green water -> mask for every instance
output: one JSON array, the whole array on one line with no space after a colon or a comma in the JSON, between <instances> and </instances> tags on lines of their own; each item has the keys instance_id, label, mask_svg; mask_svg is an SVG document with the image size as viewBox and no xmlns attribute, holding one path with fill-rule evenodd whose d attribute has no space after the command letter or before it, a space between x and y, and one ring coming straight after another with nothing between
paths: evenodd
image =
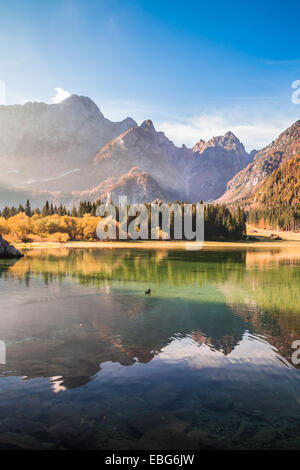
<instances>
[{"instance_id":1,"label":"green water","mask_svg":"<svg viewBox=\"0 0 300 470\"><path fill-rule=\"evenodd\" d=\"M292 342L300 337L300 262L299 249L252 249L237 251L132 250L131 249L71 249L28 251L25 257L15 263L0 260L0 340L6 344L6 364L0 365L0 448L95 449L300 449L300 368L292 363ZM143 295L147 288L152 288L152 296Z\"/></svg>"}]
</instances>

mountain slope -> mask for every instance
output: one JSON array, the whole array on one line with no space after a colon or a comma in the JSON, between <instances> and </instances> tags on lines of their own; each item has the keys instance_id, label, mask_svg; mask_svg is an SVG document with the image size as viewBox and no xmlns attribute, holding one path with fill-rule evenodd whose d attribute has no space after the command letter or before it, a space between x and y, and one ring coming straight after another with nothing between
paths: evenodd
<instances>
[{"instance_id":1,"label":"mountain slope","mask_svg":"<svg viewBox=\"0 0 300 470\"><path fill-rule=\"evenodd\" d=\"M246 168L237 174L228 183L226 193L216 202L225 203L244 203L252 196L257 186L263 179L269 175L282 164L295 155L300 152L300 120L299 120L286 130L273 142L263 149L256 153L253 162L249 164Z\"/></svg>"},{"instance_id":2,"label":"mountain slope","mask_svg":"<svg viewBox=\"0 0 300 470\"><path fill-rule=\"evenodd\" d=\"M161 132L157 132L154 127L152 121L148 120L137 127L132 128L111 142L105 145L94 159L92 173L94 178L101 179L99 178L119 177L127 173L133 167L137 167L151 175L161 187L168 191L177 191L186 199L190 199L190 189L188 185L189 170L194 162L195 156L193 152L185 147L177 147Z\"/></svg>"},{"instance_id":3,"label":"mountain slope","mask_svg":"<svg viewBox=\"0 0 300 470\"><path fill-rule=\"evenodd\" d=\"M161 188L154 178L150 174L143 171L136 167L132 167L128 173L123 175L119 178L110 178L92 189L80 192L74 192L71 205L77 205L80 201L85 200L94 201L99 200L103 201L110 200L117 204L118 204L120 195L121 196L127 195L127 203L138 203L151 202L157 199L167 202L171 202L177 199L178 194L174 191L168 191Z\"/></svg>"},{"instance_id":4,"label":"mountain slope","mask_svg":"<svg viewBox=\"0 0 300 470\"><path fill-rule=\"evenodd\" d=\"M112 122L105 118L95 103L87 97L73 95L58 104L33 103L29 102L23 105L0 106L0 162L2 171L0 177L2 181L18 184L25 184L28 180L34 188L44 188L45 185L53 180L51 190L56 189L54 181L59 177L79 169L88 162L92 160L102 146L136 124L133 119L128 118L120 122Z\"/></svg>"},{"instance_id":5,"label":"mountain slope","mask_svg":"<svg viewBox=\"0 0 300 470\"><path fill-rule=\"evenodd\" d=\"M300 154L297 154L283 164L268 177L264 179L257 189L256 193L254 194L249 202L254 206L266 208L275 208L281 206L295 206L300 204Z\"/></svg>"},{"instance_id":6,"label":"mountain slope","mask_svg":"<svg viewBox=\"0 0 300 470\"><path fill-rule=\"evenodd\" d=\"M258 186L256 191L247 202L249 212L249 216L248 220L251 225L266 227L277 230L300 231L300 153L293 157L284 163L268 177L263 180Z\"/></svg>"}]
</instances>

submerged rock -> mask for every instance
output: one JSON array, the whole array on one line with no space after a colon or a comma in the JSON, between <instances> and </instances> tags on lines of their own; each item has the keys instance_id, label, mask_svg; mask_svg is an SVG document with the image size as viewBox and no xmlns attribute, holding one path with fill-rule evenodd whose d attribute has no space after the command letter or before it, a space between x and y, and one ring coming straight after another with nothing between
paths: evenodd
<instances>
[{"instance_id":1,"label":"submerged rock","mask_svg":"<svg viewBox=\"0 0 300 470\"><path fill-rule=\"evenodd\" d=\"M21 252L4 240L1 234L0 235L0 258L19 258L24 256Z\"/></svg>"}]
</instances>

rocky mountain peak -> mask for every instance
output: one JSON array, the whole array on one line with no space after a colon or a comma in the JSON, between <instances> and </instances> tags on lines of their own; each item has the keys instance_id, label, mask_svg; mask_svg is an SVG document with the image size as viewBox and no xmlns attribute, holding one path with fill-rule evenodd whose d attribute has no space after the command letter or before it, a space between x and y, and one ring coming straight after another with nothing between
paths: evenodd
<instances>
[{"instance_id":1,"label":"rocky mountain peak","mask_svg":"<svg viewBox=\"0 0 300 470\"><path fill-rule=\"evenodd\" d=\"M232 131L228 131L225 133L225 137L230 138L235 140L239 140Z\"/></svg>"},{"instance_id":2,"label":"rocky mountain peak","mask_svg":"<svg viewBox=\"0 0 300 470\"><path fill-rule=\"evenodd\" d=\"M130 117L127 117L121 122L129 129L137 126L137 124L135 120Z\"/></svg>"},{"instance_id":3,"label":"rocky mountain peak","mask_svg":"<svg viewBox=\"0 0 300 470\"><path fill-rule=\"evenodd\" d=\"M58 103L56 104L63 105L72 105L80 103L81 104L88 107L89 106L96 106L95 102L91 99L88 97L80 95L74 94L71 95Z\"/></svg>"},{"instance_id":4,"label":"rocky mountain peak","mask_svg":"<svg viewBox=\"0 0 300 470\"><path fill-rule=\"evenodd\" d=\"M195 152L201 153L204 149L206 144L205 140L201 139L194 145L193 150Z\"/></svg>"},{"instance_id":5,"label":"rocky mountain peak","mask_svg":"<svg viewBox=\"0 0 300 470\"><path fill-rule=\"evenodd\" d=\"M140 126L141 129L147 130L152 132L156 132L155 128L154 127L153 122L149 119L145 120Z\"/></svg>"},{"instance_id":6,"label":"rocky mountain peak","mask_svg":"<svg viewBox=\"0 0 300 470\"><path fill-rule=\"evenodd\" d=\"M206 142L201 139L197 142L193 148L193 152L203 153L205 149L212 147L220 147L227 150L233 150L237 151L241 153L246 153L245 149L243 145L235 135L229 130L224 136L217 136L212 138Z\"/></svg>"},{"instance_id":7,"label":"rocky mountain peak","mask_svg":"<svg viewBox=\"0 0 300 470\"><path fill-rule=\"evenodd\" d=\"M80 96L74 94L59 103L52 105L53 106L57 106L60 108L64 108L70 112L83 113L87 114L92 117L96 117L101 119L105 119L99 108L94 101L89 98L85 96Z\"/></svg>"},{"instance_id":8,"label":"rocky mountain peak","mask_svg":"<svg viewBox=\"0 0 300 470\"><path fill-rule=\"evenodd\" d=\"M229 130L225 135L214 137L206 142L202 139L193 147L193 151L196 156L195 163L192 168L190 179L190 184L198 189L198 198L209 200L215 199L217 194L222 195L226 188L226 183L237 173L250 163L251 157L246 151L243 145L235 135Z\"/></svg>"}]
</instances>

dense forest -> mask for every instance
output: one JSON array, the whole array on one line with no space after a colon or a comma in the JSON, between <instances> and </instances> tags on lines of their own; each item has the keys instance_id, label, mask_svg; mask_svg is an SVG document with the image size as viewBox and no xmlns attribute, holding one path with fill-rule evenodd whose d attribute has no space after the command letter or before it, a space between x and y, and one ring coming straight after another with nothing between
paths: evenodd
<instances>
[{"instance_id":1,"label":"dense forest","mask_svg":"<svg viewBox=\"0 0 300 470\"><path fill-rule=\"evenodd\" d=\"M272 208L254 209L250 209L248 217L248 224L263 228L270 228L275 230L292 231L300 231L300 205L293 207L286 205L281 206Z\"/></svg>"},{"instance_id":2,"label":"dense forest","mask_svg":"<svg viewBox=\"0 0 300 470\"><path fill-rule=\"evenodd\" d=\"M96 216L99 203L91 203L83 200L78 206L68 210L63 206L55 207L47 201L42 209L32 209L28 200L24 206L14 207L5 207L0 213L0 233L12 242L35 242L50 241L63 243L74 240L97 240L96 228L101 218ZM205 209L205 240L239 240L246 236L246 215L242 209L231 210L222 205L214 205L206 204ZM174 238L174 217L171 217L170 230L170 239ZM150 204L145 204L148 210L149 228L151 220ZM162 224L160 217L158 230L160 239L162 235ZM195 228L195 205L193 205L193 228ZM117 223L119 210L116 205ZM182 208L184 203L176 201ZM128 223L135 218L128 217ZM149 231L149 239L151 234Z\"/></svg>"},{"instance_id":3,"label":"dense forest","mask_svg":"<svg viewBox=\"0 0 300 470\"><path fill-rule=\"evenodd\" d=\"M300 156L299 154L289 160L277 169L263 182L253 200L255 207L249 210L249 215L248 220L250 224L258 226L264 226L276 229L296 231L300 231Z\"/></svg>"}]
</instances>

